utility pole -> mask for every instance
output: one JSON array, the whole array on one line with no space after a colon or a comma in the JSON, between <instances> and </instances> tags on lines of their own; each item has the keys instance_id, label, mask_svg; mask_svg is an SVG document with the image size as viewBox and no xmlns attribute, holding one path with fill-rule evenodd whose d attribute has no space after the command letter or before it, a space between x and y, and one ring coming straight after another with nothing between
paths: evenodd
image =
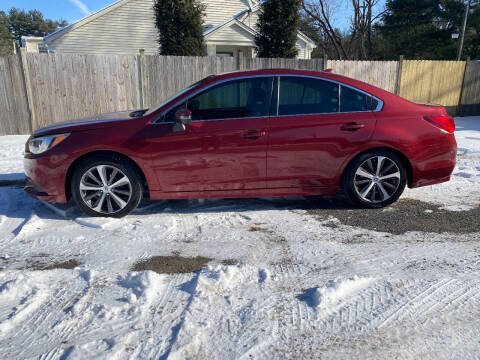
<instances>
[{"instance_id":1,"label":"utility pole","mask_svg":"<svg viewBox=\"0 0 480 360\"><path fill-rule=\"evenodd\" d=\"M470 4L471 0L467 0L466 10L464 16L461 35L459 46L458 49L457 57L457 61L460 61L462 56L464 41L466 29L467 22L470 8Z\"/></svg>"}]
</instances>

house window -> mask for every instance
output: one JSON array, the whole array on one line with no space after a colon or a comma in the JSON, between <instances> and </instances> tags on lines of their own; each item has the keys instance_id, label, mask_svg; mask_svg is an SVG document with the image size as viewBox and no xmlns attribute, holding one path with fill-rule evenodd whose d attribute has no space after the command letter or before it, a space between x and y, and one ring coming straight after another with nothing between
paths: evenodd
<instances>
[{"instance_id":1,"label":"house window","mask_svg":"<svg viewBox=\"0 0 480 360\"><path fill-rule=\"evenodd\" d=\"M233 52L218 52L216 53L217 57L232 57L234 56Z\"/></svg>"},{"instance_id":2,"label":"house window","mask_svg":"<svg viewBox=\"0 0 480 360\"><path fill-rule=\"evenodd\" d=\"M48 53L50 52L46 44L40 43L38 45L38 52L41 53Z\"/></svg>"}]
</instances>

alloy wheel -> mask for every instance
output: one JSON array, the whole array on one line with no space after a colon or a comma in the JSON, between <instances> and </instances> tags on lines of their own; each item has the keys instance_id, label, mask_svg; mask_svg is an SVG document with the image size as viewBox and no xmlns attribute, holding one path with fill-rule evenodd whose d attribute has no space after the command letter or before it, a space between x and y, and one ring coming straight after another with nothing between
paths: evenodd
<instances>
[{"instance_id":1,"label":"alloy wheel","mask_svg":"<svg viewBox=\"0 0 480 360\"><path fill-rule=\"evenodd\" d=\"M113 214L118 212L126 207L132 196L132 186L130 181L123 171L116 167L111 165L98 165L87 170L82 177L80 181L80 194L83 201L89 208L99 213L108 214Z\"/></svg>"},{"instance_id":2,"label":"alloy wheel","mask_svg":"<svg viewBox=\"0 0 480 360\"><path fill-rule=\"evenodd\" d=\"M389 200L397 191L401 182L401 173L399 167L396 162L389 158L384 156L376 156L367 160L360 165L355 172L354 181L355 190L362 200L371 203L380 203Z\"/></svg>"}]
</instances>

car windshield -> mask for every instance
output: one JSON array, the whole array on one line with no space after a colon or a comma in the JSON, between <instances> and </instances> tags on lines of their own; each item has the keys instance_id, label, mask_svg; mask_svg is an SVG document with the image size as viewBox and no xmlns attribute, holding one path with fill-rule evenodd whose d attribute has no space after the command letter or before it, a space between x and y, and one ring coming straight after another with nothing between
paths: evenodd
<instances>
[{"instance_id":1,"label":"car windshield","mask_svg":"<svg viewBox=\"0 0 480 360\"><path fill-rule=\"evenodd\" d=\"M153 113L168 103L172 101L181 96L195 87L208 80L214 77L214 75L211 75L191 85L181 92L177 94L165 101L159 105L152 107L146 111L144 115L149 115Z\"/></svg>"}]
</instances>

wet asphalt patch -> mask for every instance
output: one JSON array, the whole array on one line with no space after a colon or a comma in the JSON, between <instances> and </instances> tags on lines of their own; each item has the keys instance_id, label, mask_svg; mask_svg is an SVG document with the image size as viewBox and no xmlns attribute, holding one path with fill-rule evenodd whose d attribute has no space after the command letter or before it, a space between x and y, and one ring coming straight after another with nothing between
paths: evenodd
<instances>
[{"instance_id":1,"label":"wet asphalt patch","mask_svg":"<svg viewBox=\"0 0 480 360\"><path fill-rule=\"evenodd\" d=\"M380 232L384 232L396 235L400 235L409 232L448 233L461 234L480 233L480 206L471 210L465 211L451 211L440 209L440 206L416 200L405 199L398 202L387 208L381 209L357 209L353 208L347 209L343 208L325 209L311 209L307 210L308 214L316 216L320 221L333 220L324 225L334 228L338 226L338 222L333 219L337 219L341 224ZM480 234L478 238L480 241Z\"/></svg>"},{"instance_id":2,"label":"wet asphalt patch","mask_svg":"<svg viewBox=\"0 0 480 360\"><path fill-rule=\"evenodd\" d=\"M44 271L58 269L73 269L81 265L81 263L75 259L70 259L66 261L60 262L54 262L56 261L51 262L35 260L31 260L29 259L26 266L21 269L23 270Z\"/></svg>"},{"instance_id":3,"label":"wet asphalt patch","mask_svg":"<svg viewBox=\"0 0 480 360\"><path fill-rule=\"evenodd\" d=\"M136 263L131 270L134 271L153 271L162 274L174 274L195 272L200 270L213 259L202 257L188 258L175 255L172 256L159 256L151 257Z\"/></svg>"},{"instance_id":4,"label":"wet asphalt patch","mask_svg":"<svg viewBox=\"0 0 480 360\"><path fill-rule=\"evenodd\" d=\"M14 266L10 266L12 270L21 270L40 271L44 271L58 269L62 269L71 270L83 264L74 258L63 261L52 259L50 255L46 254L38 254L37 255L33 255L28 259L19 261L18 259L12 258L8 256L4 256L0 257L0 270L4 270L7 266L12 265ZM21 266L14 265L20 262Z\"/></svg>"}]
</instances>

